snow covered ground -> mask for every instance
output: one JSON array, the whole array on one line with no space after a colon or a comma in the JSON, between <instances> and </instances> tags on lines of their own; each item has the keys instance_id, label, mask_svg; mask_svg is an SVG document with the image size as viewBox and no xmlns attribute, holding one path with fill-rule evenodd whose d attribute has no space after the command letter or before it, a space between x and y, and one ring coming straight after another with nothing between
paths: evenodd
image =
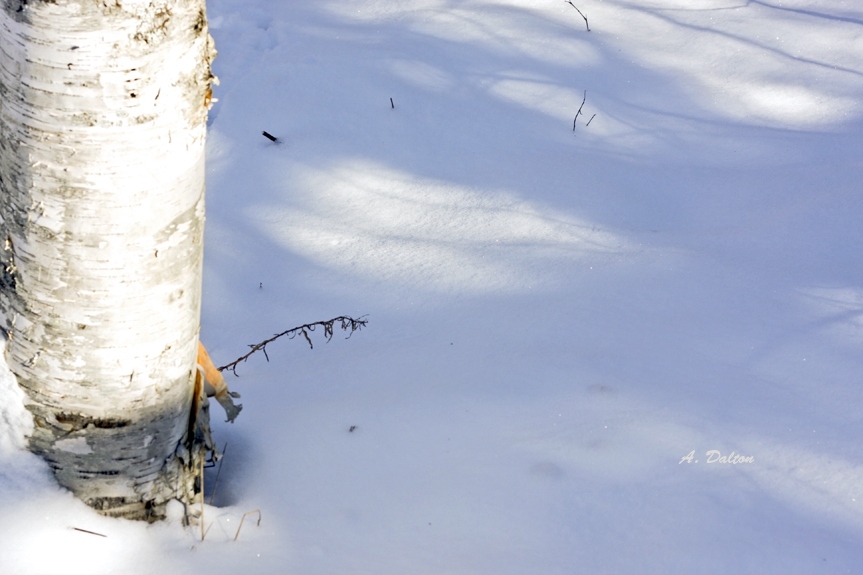
<instances>
[{"instance_id":1,"label":"snow covered ground","mask_svg":"<svg viewBox=\"0 0 863 575\"><path fill-rule=\"evenodd\" d=\"M296 325L339 315L368 316L369 326L348 340L278 341L228 379L245 409L235 424L215 426L216 441L228 444L206 540L173 522L151 525L102 518L53 484L42 463L21 449L20 414L9 378L0 378L0 573L104 573L489 574L863 573L863 255L863 142L863 6L843 0L573 0L591 25L562 0L291 0L212 0L208 8L221 82L210 118L208 212L202 337L218 365L235 359L251 344ZM753 458L750 462L708 463L710 451ZM241 515L259 508L260 527L248 517L238 541L232 542ZM262 138L262 129L281 138L281 145Z\"/></svg>"}]
</instances>

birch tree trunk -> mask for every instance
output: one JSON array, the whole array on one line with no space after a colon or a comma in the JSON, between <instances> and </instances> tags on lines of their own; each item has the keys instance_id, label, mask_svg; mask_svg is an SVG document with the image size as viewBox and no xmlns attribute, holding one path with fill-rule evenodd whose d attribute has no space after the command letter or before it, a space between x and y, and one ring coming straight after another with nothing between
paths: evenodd
<instances>
[{"instance_id":1,"label":"birch tree trunk","mask_svg":"<svg viewBox=\"0 0 863 575\"><path fill-rule=\"evenodd\" d=\"M133 518L158 518L172 497L188 502L195 496L198 465L207 448L194 431L195 365L199 324L204 213L204 146L212 77L209 65L215 54L206 21L204 0L0 0L0 277L0 321L7 335L6 360L25 392L36 424L30 447L50 463L59 482L102 513Z\"/></svg>"}]
</instances>

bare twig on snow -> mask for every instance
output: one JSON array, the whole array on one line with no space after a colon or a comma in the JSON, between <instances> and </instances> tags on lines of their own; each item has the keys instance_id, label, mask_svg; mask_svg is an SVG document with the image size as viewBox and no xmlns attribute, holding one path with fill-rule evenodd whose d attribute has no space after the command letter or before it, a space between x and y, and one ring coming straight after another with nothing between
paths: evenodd
<instances>
[{"instance_id":1,"label":"bare twig on snow","mask_svg":"<svg viewBox=\"0 0 863 575\"><path fill-rule=\"evenodd\" d=\"M571 0L564 0L564 1L572 6L581 15L584 20L586 24L587 29L588 33L590 31L589 24L587 19L581 11L575 6Z\"/></svg>"},{"instance_id":2,"label":"bare twig on snow","mask_svg":"<svg viewBox=\"0 0 863 575\"><path fill-rule=\"evenodd\" d=\"M107 538L107 535L75 527L72 527L72 529L81 532L101 537L106 538Z\"/></svg>"},{"instance_id":3,"label":"bare twig on snow","mask_svg":"<svg viewBox=\"0 0 863 575\"><path fill-rule=\"evenodd\" d=\"M575 132L577 119L579 115L582 115L582 109L585 103L586 99L586 89L584 92L583 100L575 116L573 123L573 132Z\"/></svg>"},{"instance_id":4,"label":"bare twig on snow","mask_svg":"<svg viewBox=\"0 0 863 575\"><path fill-rule=\"evenodd\" d=\"M290 340L301 333L313 350L313 345L308 332L314 332L317 326L323 326L327 343L331 340L334 334L334 326L339 321L341 329L348 332L347 340L351 337L354 332L361 329L367 325L368 320L363 319L366 315L356 319L346 316L340 316L329 320L310 323L287 330L257 344L249 345L251 351L230 363L218 368L219 372L229 369L237 376L236 369L239 363L244 362L252 355L261 350L268 361L269 361L265 346L286 335Z\"/></svg>"},{"instance_id":5,"label":"bare twig on snow","mask_svg":"<svg viewBox=\"0 0 863 575\"><path fill-rule=\"evenodd\" d=\"M242 517L241 521L234 539L235 542L238 539L245 517L249 515L249 514L258 513L259 517L258 516L257 526L260 526L261 518L262 518L260 510L254 510L245 513Z\"/></svg>"},{"instance_id":6,"label":"bare twig on snow","mask_svg":"<svg viewBox=\"0 0 863 575\"><path fill-rule=\"evenodd\" d=\"M214 483L213 491L212 491L210 499L210 505L212 505L216 492L221 471L225 456L228 442L226 442L222 452L222 457L220 458L219 465L216 477Z\"/></svg>"}]
</instances>

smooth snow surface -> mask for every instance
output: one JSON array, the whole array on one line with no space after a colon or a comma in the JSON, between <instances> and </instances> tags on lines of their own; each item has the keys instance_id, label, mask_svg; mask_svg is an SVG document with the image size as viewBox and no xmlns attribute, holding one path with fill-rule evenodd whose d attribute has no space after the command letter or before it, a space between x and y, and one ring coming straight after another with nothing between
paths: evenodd
<instances>
[{"instance_id":1,"label":"smooth snow surface","mask_svg":"<svg viewBox=\"0 0 863 575\"><path fill-rule=\"evenodd\" d=\"M175 521L152 526L103 518L52 485L45 466L17 448L23 427L7 382L2 390L0 573L403 574L764 574L863 573L863 217L863 97L863 7L852 1L670 0L573 0L591 25L563 0L399 0L307 1L215 0L208 6L220 80L208 141L208 208L202 337L217 364L229 362L272 334L309 321L368 314L369 326L349 339L278 340L227 379L245 406L235 425L217 424L215 440L228 446L205 538ZM752 458L751 463L707 463L709 451ZM232 541L242 514L260 509L246 518L238 542ZM207 473L208 497L217 473Z\"/></svg>"}]
</instances>

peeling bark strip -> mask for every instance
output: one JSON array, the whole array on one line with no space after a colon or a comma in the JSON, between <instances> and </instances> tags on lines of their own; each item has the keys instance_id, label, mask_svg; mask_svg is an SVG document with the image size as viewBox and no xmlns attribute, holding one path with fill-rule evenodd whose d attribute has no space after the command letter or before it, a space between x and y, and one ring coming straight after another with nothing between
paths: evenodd
<instances>
[{"instance_id":1,"label":"peeling bark strip","mask_svg":"<svg viewBox=\"0 0 863 575\"><path fill-rule=\"evenodd\" d=\"M194 500L196 466L206 453L200 428L187 437L194 389L200 305L204 211L204 147L214 48L207 28L204 0L0 0L0 246L0 323L8 335L6 359L26 394L37 426L30 440L32 449L49 461L59 482L104 514L138 518L158 518L168 499ZM194 416L199 425L206 425L206 412Z\"/></svg>"}]
</instances>

